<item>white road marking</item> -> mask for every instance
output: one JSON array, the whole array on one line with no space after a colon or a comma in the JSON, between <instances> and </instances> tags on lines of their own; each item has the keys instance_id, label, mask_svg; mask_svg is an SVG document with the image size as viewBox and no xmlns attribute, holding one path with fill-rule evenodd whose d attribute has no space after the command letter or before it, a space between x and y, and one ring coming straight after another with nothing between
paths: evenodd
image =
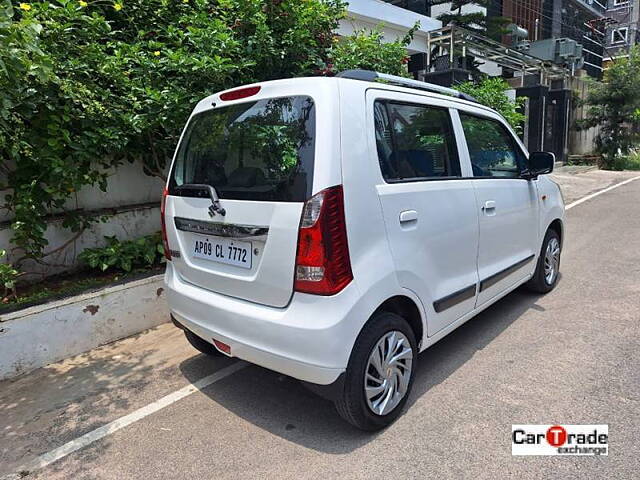
<instances>
[{"instance_id":1,"label":"white road marking","mask_svg":"<svg viewBox=\"0 0 640 480\"><path fill-rule=\"evenodd\" d=\"M45 467L84 447L152 414L180 400L221 380L249 365L241 360L233 364L205 377L198 381L157 400L129 414L115 420L83 435L26 463L19 468L16 472L31 472ZM23 477L18 473L0 477L0 480L8 480Z\"/></svg>"},{"instance_id":2,"label":"white road marking","mask_svg":"<svg viewBox=\"0 0 640 480\"><path fill-rule=\"evenodd\" d=\"M626 180L622 182L609 187L586 196L578 200L573 202L565 207L565 210L569 210L576 206L581 204L589 200L602 194L629 183L634 181L640 179L640 175Z\"/></svg>"}]
</instances>

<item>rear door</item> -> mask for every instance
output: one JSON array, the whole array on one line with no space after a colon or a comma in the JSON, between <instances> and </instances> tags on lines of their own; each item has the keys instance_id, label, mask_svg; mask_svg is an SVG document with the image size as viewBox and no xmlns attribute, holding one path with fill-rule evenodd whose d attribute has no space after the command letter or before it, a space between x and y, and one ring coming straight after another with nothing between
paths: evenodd
<instances>
[{"instance_id":1,"label":"rear door","mask_svg":"<svg viewBox=\"0 0 640 480\"><path fill-rule=\"evenodd\" d=\"M172 260L176 271L184 281L214 292L270 306L283 307L289 302L292 293L298 229L303 202L312 195L316 142L316 103L309 95L289 95L273 98L249 99L226 106L210 107L192 116L177 152L169 180L166 216L169 247L174 253ZM225 215L213 211L208 186L215 188Z\"/></svg>"},{"instance_id":2,"label":"rear door","mask_svg":"<svg viewBox=\"0 0 640 480\"><path fill-rule=\"evenodd\" d=\"M474 186L477 198L477 209L480 216L480 240L478 254L478 268L480 284L477 306L481 305L526 278L534 269L538 235L538 199L536 182L520 178L527 157L515 138L502 122L492 118L460 112L460 119L465 136L474 177Z\"/></svg>"},{"instance_id":3,"label":"rear door","mask_svg":"<svg viewBox=\"0 0 640 480\"><path fill-rule=\"evenodd\" d=\"M446 103L441 106L430 105L425 97L394 92L368 91L369 114L375 123L374 165L379 164L381 174L377 189L382 208L393 259L400 284L416 293L422 301L427 314L429 337L473 310L475 304L477 280L478 219L472 180L463 178L469 175L468 166L461 166L457 142L450 111Z\"/></svg>"}]
</instances>

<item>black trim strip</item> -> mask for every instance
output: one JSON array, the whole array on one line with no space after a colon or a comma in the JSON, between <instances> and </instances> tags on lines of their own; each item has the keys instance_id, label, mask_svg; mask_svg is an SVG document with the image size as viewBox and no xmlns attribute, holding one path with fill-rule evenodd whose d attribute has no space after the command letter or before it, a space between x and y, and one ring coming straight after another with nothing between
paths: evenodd
<instances>
[{"instance_id":1,"label":"black trim strip","mask_svg":"<svg viewBox=\"0 0 640 480\"><path fill-rule=\"evenodd\" d=\"M529 181L528 179L521 177L494 177L490 176L472 177L416 177L401 179L383 179L385 183L390 185L407 183L428 182L446 181L465 180L518 180Z\"/></svg>"},{"instance_id":2,"label":"black trim strip","mask_svg":"<svg viewBox=\"0 0 640 480\"><path fill-rule=\"evenodd\" d=\"M481 281L480 286L480 292L481 292L494 285L516 271L524 266L530 262L535 256L534 253L528 257L512 265Z\"/></svg>"},{"instance_id":3,"label":"black trim strip","mask_svg":"<svg viewBox=\"0 0 640 480\"><path fill-rule=\"evenodd\" d=\"M446 177L415 177L395 179L385 179L385 182L388 184L409 183L422 182L447 181L450 180L468 180L472 178L457 177L455 176L448 176Z\"/></svg>"},{"instance_id":4,"label":"black trim strip","mask_svg":"<svg viewBox=\"0 0 640 480\"><path fill-rule=\"evenodd\" d=\"M269 228L264 226L229 224L213 222L209 222L198 220L175 217L174 220L175 225L178 230L208 235L223 237L242 238L263 236L268 234Z\"/></svg>"},{"instance_id":5,"label":"black trim strip","mask_svg":"<svg viewBox=\"0 0 640 480\"><path fill-rule=\"evenodd\" d=\"M477 284L475 284L458 291L451 294L438 300L433 303L434 310L439 313L456 305L475 296Z\"/></svg>"}]
</instances>

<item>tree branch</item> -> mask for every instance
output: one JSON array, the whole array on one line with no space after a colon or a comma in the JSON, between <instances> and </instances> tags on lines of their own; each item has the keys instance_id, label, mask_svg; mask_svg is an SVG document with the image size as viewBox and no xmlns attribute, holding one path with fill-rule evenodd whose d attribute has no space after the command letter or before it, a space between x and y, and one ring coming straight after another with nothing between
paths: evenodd
<instances>
[{"instance_id":1,"label":"tree branch","mask_svg":"<svg viewBox=\"0 0 640 480\"><path fill-rule=\"evenodd\" d=\"M154 176L161 178L165 182L167 181L167 177L164 173L160 167L159 154L155 148L155 144L151 132L148 132L147 135L151 152L151 157L153 161L153 167L146 164L144 166L147 170L150 173Z\"/></svg>"},{"instance_id":2,"label":"tree branch","mask_svg":"<svg viewBox=\"0 0 640 480\"><path fill-rule=\"evenodd\" d=\"M35 258L28 255L25 255L14 262L16 265L20 265L24 260L30 259L40 264L50 266L58 266L62 267L67 265L61 264L51 264L43 261L42 258L49 256L65 249L74 242L83 234L86 229L86 227L80 230L73 236L61 245L50 251L45 253L39 258Z\"/></svg>"}]
</instances>

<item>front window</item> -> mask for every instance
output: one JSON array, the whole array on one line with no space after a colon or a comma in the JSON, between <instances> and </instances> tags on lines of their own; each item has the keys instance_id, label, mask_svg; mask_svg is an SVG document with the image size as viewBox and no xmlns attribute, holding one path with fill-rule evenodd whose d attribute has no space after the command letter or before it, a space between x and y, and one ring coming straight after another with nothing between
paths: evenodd
<instances>
[{"instance_id":1,"label":"front window","mask_svg":"<svg viewBox=\"0 0 640 480\"><path fill-rule=\"evenodd\" d=\"M474 177L489 177L516 178L520 177L525 161L524 155L516 143L513 137L502 124L494 120L467 114L460 113L460 116L469 152Z\"/></svg>"},{"instance_id":2,"label":"front window","mask_svg":"<svg viewBox=\"0 0 640 480\"><path fill-rule=\"evenodd\" d=\"M170 194L176 194L175 187L187 184L204 184L213 186L221 199L302 202L311 196L315 141L315 109L312 98L305 96L266 99L213 109L195 115L190 121L178 151L170 182Z\"/></svg>"}]
</instances>

